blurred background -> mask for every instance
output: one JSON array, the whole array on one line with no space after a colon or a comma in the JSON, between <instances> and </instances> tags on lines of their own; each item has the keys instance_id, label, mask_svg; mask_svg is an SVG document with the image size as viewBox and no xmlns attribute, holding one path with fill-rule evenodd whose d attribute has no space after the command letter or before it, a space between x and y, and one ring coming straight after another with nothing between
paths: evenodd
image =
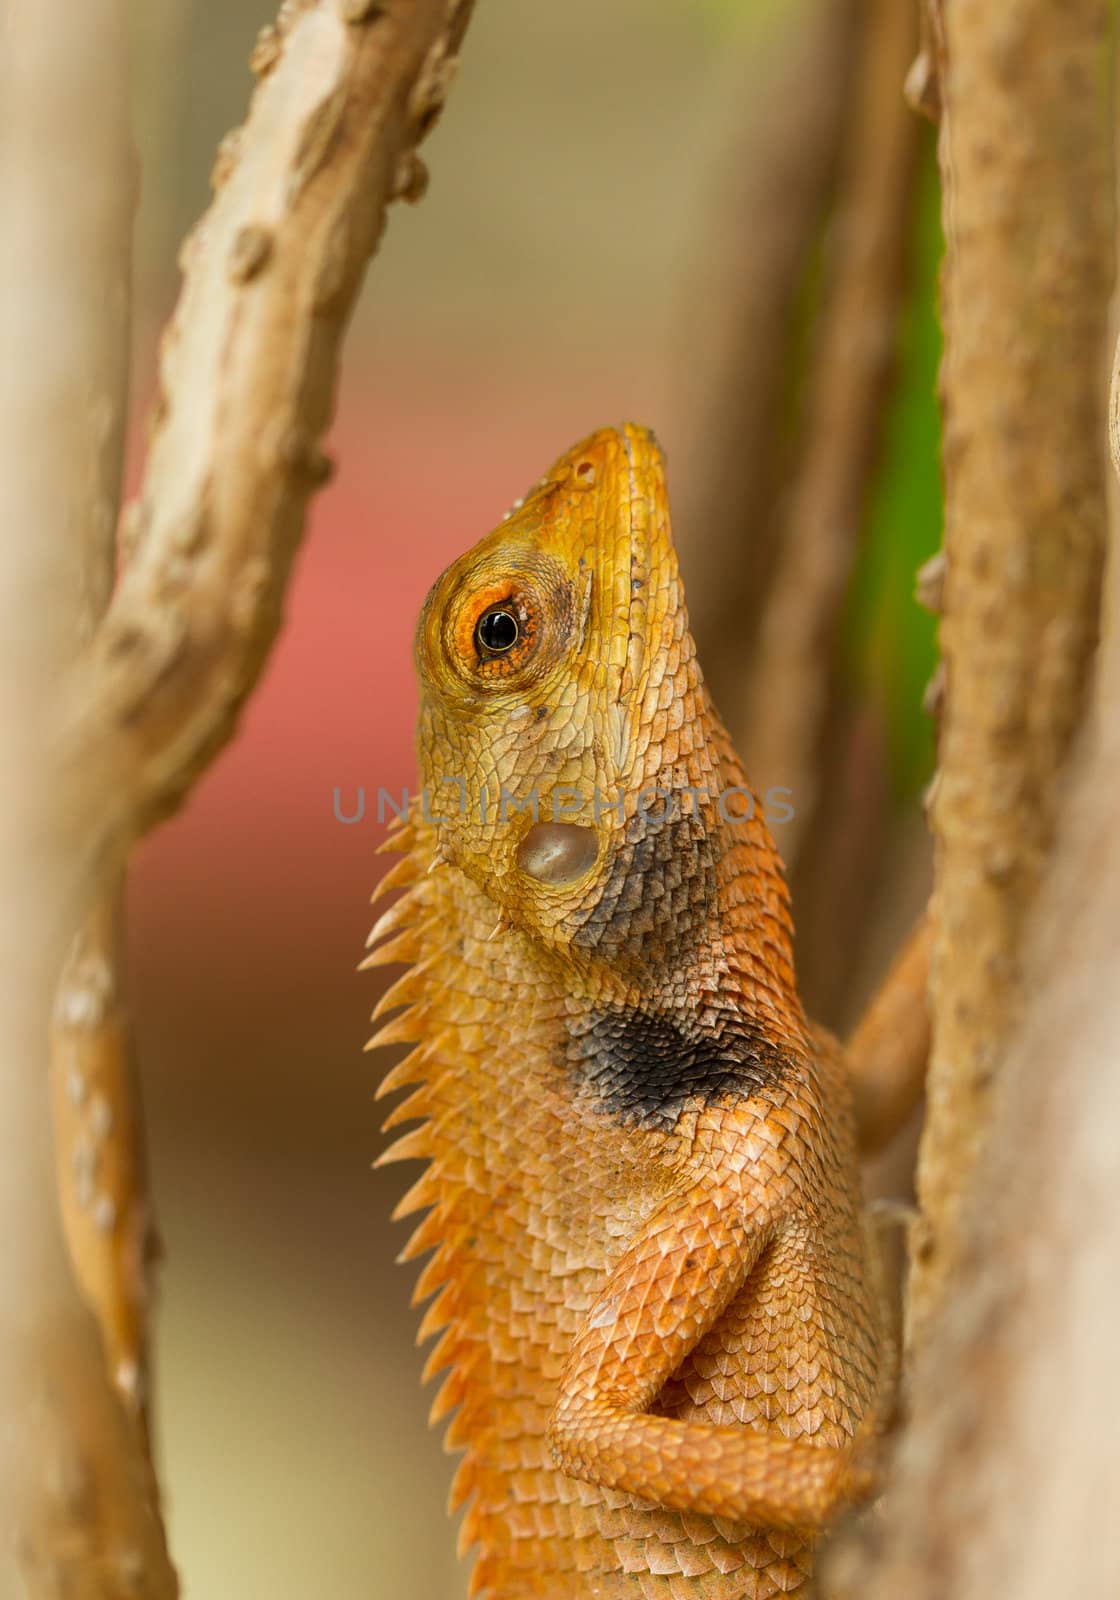
<instances>
[{"instance_id":1,"label":"blurred background","mask_svg":"<svg viewBox=\"0 0 1120 1600\"><path fill-rule=\"evenodd\" d=\"M470 27L448 112L423 150L433 181L418 209L395 208L348 343L331 447L338 472L314 506L279 645L237 736L178 816L149 839L136 857L129 894L130 989L149 1121L154 1193L165 1254L157 1330L157 1423L172 1547L190 1597L452 1600L466 1591L444 1505L452 1466L427 1428L408 1292L416 1270L393 1265L405 1235L386 1221L408 1169L368 1170L382 1143L372 1093L383 1064L362 1052L376 979L357 975L379 861L375 793L411 783L412 625L428 585L570 444L599 424L628 417L654 426L668 453L681 556L704 661L760 788L791 776L753 768L747 681L761 589L781 566L782 531L797 502L812 417L846 416L842 377L829 406L814 410L838 252L849 251L848 291L862 283L845 151L881 148L894 128L858 127L868 60L893 5L827 0L567 0L563 7L483 0ZM840 606L829 632L811 825L791 866L809 1005L843 1027L924 893L926 861L918 798L931 768L932 725L919 706L933 663L933 621L912 600L914 570L939 545L935 312L938 197L930 131L906 110L889 238L897 256L875 311L876 400L859 466ZM273 10L264 0L152 0L136 9L135 72L142 192L137 241L134 484L159 326L174 299L178 239L206 202L214 147L245 112L251 43Z\"/></svg>"}]
</instances>

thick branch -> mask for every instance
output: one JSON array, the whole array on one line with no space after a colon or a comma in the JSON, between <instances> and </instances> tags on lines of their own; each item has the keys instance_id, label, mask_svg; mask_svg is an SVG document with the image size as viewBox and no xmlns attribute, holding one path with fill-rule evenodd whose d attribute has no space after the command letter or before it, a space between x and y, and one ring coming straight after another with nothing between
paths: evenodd
<instances>
[{"instance_id":1,"label":"thick branch","mask_svg":"<svg viewBox=\"0 0 1120 1600\"><path fill-rule=\"evenodd\" d=\"M102 886L98 901L72 941L55 998L50 1033L50 1076L58 1186L65 1236L78 1285L98 1320L112 1376L128 1412L140 1422L145 1414L148 1270L152 1253L142 1131L129 1032L122 997L123 977L120 958L123 888L119 878ZM101 223L84 256L85 277L100 307L89 334L100 343L90 353L89 380L97 392L91 458L77 484L89 510L74 526L70 557L82 577L77 602L77 642L88 643L110 599L116 574L116 540L129 384L132 226L135 200L124 17L115 18L111 88L101 111L105 148L86 149L82 175L83 192L101 193Z\"/></svg>"},{"instance_id":2,"label":"thick branch","mask_svg":"<svg viewBox=\"0 0 1120 1600\"><path fill-rule=\"evenodd\" d=\"M279 626L283 592L310 494L328 473L318 442L330 415L342 332L391 198L419 194L424 173L413 151L442 106L469 11L469 0L398 0L387 8L351 0L305 0L282 7L282 24L258 45L256 63L263 76L244 127L226 142L215 173L217 198L185 247L183 292L164 344L160 399L143 491L131 517L128 565L104 623L69 687L61 743L64 838L81 842L86 874L119 859L131 838L179 803L195 776L228 738Z\"/></svg>"},{"instance_id":3,"label":"thick branch","mask_svg":"<svg viewBox=\"0 0 1120 1600\"><path fill-rule=\"evenodd\" d=\"M64 861L52 850L40 824L56 797L42 739L57 684L111 583L127 360L127 262L133 188L127 135L124 6L117 0L94 0L78 9L46 0L7 11L4 31L0 195L5 241L0 257L0 435L6 454L0 481L4 529L0 594L0 874L5 887L0 919L0 1181L0 1417L0 1592L111 1600L126 1593L161 1600L175 1592L146 1455L107 1380L98 1330L78 1295L63 1248L54 1177L47 1086L47 1032L51 995L67 936Z\"/></svg>"},{"instance_id":4,"label":"thick branch","mask_svg":"<svg viewBox=\"0 0 1120 1600\"><path fill-rule=\"evenodd\" d=\"M470 5L457 0L399 0L390 8L355 0L287 0L255 54L263 79L245 128L219 161L219 196L188 249L184 290L164 351L161 402L144 490L132 519L127 566L107 616L72 672L73 646L104 587L111 473L89 463L91 422L102 449L120 411L83 388L82 373L117 368L96 342L113 323L108 290L89 265L97 251L85 211L113 160L100 143L126 96L119 82L105 106L97 103L109 0L63 14L55 4L19 9L21 36L6 62L3 214L20 246L3 257L0 435L13 454L3 477L6 526L27 536L6 546L0 637L5 655L0 712L0 858L5 884L0 1060L6 1061L0 1196L11 1239L0 1282L3 1435L0 1466L4 1535L0 1581L7 1593L12 1533L34 1592L160 1600L174 1593L147 1460L106 1378L97 1329L79 1301L64 1257L51 1166L44 1052L51 991L68 937L120 866L130 840L175 803L230 732L278 627L282 592L310 491L323 477L317 441L329 414L341 334L390 197L419 194L424 174L412 150L439 112ZM80 957L61 991L55 1042L91 1065L72 1032L92 994ZM121 1144L87 1199L112 1205L136 1192ZM94 1054L119 1066L117 1031L106 1011ZM108 1096L81 1098L81 1113L103 1130ZM110 1260L119 1290L128 1264ZM93 507L102 537L81 521ZM43 728L57 730L44 760Z\"/></svg>"},{"instance_id":5,"label":"thick branch","mask_svg":"<svg viewBox=\"0 0 1120 1600\"><path fill-rule=\"evenodd\" d=\"M850 1591L874 1600L984 1600L995 1594L1038 1600L1057 1595L1109 1595L1120 1592L1120 1547L1112 1527L1120 1492L1120 1463L1115 1446L1115 1333L1120 1320L1120 1167L1115 1160L1115 1130L1120 1114L1116 1043L1120 1030L1120 846L1115 825L1120 779L1120 645L1115 568L1110 626L1104 636L1099 712L1061 828L1055 870L1041 893L1025 960L1027 1016L992 1089L986 1161L968 1198L952 1293L939 1304L933 1336L917 1351L910 1432L904 1441L871 1572L849 1571ZM1120 356L1118 351L1113 416L1120 405Z\"/></svg>"},{"instance_id":6,"label":"thick branch","mask_svg":"<svg viewBox=\"0 0 1120 1600\"><path fill-rule=\"evenodd\" d=\"M960 1240L960 1205L989 1124L991 1085L1022 1004L1022 937L1053 839L1063 761L1081 715L1087 671L1095 641L1106 517L1102 359L1113 254L1111 131L1099 84L1109 9L1104 0L1075 0L1059 8L1018 0L994 8L983 0L945 0L940 21L942 118L940 142L947 252L943 274L946 556L942 644L947 670L947 696L932 817L937 846L931 998L934 1018L927 1123L918 1166L923 1216L912 1283L911 1326L918 1336L954 1268Z\"/></svg>"}]
</instances>

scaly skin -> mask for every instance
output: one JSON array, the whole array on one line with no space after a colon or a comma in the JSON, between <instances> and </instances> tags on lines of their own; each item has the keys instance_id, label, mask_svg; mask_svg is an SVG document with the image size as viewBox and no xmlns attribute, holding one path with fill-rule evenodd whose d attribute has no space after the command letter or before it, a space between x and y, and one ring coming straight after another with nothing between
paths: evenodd
<instances>
[{"instance_id":1,"label":"scaly skin","mask_svg":"<svg viewBox=\"0 0 1120 1600\"><path fill-rule=\"evenodd\" d=\"M872 1431L882 1372L878 1321L860 1217L858 1157L848 1075L838 1045L804 1018L794 981L788 896L776 852L733 750L702 684L671 541L661 453L648 431L603 429L562 458L505 523L447 570L429 594L418 629L420 770L430 798L392 838L405 855L382 887L408 887L377 926L375 962L412 962L374 1015L404 1006L374 1042L419 1041L382 1086L419 1085L385 1125L422 1118L382 1159L424 1158L428 1165L396 1214L429 1208L406 1253L433 1251L416 1292L430 1304L420 1335L442 1331L426 1373L449 1369L432 1418L458 1408L446 1438L464 1452L451 1502L467 1506L461 1545L478 1545L470 1592L498 1600L646 1597L650 1600L743 1600L808 1591L814 1533L869 1483L853 1443ZM516 620L517 642L492 654L475 631L481 614L498 609Z\"/></svg>"}]
</instances>

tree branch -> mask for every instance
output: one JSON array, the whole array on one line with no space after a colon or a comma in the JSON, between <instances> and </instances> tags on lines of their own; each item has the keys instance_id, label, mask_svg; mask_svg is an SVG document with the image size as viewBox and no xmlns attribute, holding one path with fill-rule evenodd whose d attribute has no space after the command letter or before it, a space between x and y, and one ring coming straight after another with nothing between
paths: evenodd
<instances>
[{"instance_id":1,"label":"tree branch","mask_svg":"<svg viewBox=\"0 0 1120 1600\"><path fill-rule=\"evenodd\" d=\"M1060 828L1054 870L1041 892L1025 955L1027 1015L990 1091L987 1153L964 1206L953 1293L939 1301L928 1338L916 1352L911 1425L902 1445L876 1548L842 1552L837 1581L870 1600L984 1600L996 1594L1039 1600L1060 1594L1109 1595L1120 1591L1120 1545L1111 1526L1120 1494L1120 1463L1114 1442L1115 1333L1120 1320L1120 1175L1114 1137L1120 1114L1116 1043L1120 1030L1120 846L1115 825L1120 779L1120 572L1113 568L1110 614L1098 681L1102 693ZM1113 379L1113 453L1120 472L1120 349Z\"/></svg>"},{"instance_id":2,"label":"tree branch","mask_svg":"<svg viewBox=\"0 0 1120 1600\"><path fill-rule=\"evenodd\" d=\"M148 1186L138 1079L123 992L122 960L123 896L120 886L101 895L72 943L54 1001L50 1031L51 1091L60 1200L65 1234L78 1284L100 1325L110 1375L146 1449L148 1434L148 1319L155 1240Z\"/></svg>"},{"instance_id":3,"label":"tree branch","mask_svg":"<svg viewBox=\"0 0 1120 1600\"><path fill-rule=\"evenodd\" d=\"M1087 673L1097 634L1100 575L1106 528L1102 361L1113 256L1111 130L1099 88L1108 9L1105 0L1077 0L1057 8L1016 0L994 9L983 0L945 0L940 16L941 160L947 250L941 290L946 348L942 371L946 497L944 610L941 631L948 687L932 816L937 848L931 993L933 1032L927 1123L918 1163L922 1223L916 1238L910 1316L918 1339L956 1264L961 1235L960 1207L989 1124L992 1083L1022 1005L1022 937L1053 840L1065 754L1081 716Z\"/></svg>"},{"instance_id":4,"label":"tree branch","mask_svg":"<svg viewBox=\"0 0 1120 1600\"><path fill-rule=\"evenodd\" d=\"M847 138L821 323L811 373L805 432L806 443L782 536L779 563L750 670L742 745L749 753L752 775L758 786L785 785L794 795L795 816L781 836L788 871L815 810L818 757L834 664L837 632L875 458L896 341L896 326L911 211L917 127L903 97L903 83L918 42L916 10L895 0L863 0L852 122Z\"/></svg>"},{"instance_id":5,"label":"tree branch","mask_svg":"<svg viewBox=\"0 0 1120 1600\"><path fill-rule=\"evenodd\" d=\"M855 1029L847 1046L861 1153L867 1156L879 1153L902 1127L921 1101L928 1061L930 1024L927 996L931 931L929 919L924 915L905 943Z\"/></svg>"},{"instance_id":6,"label":"tree branch","mask_svg":"<svg viewBox=\"0 0 1120 1600\"><path fill-rule=\"evenodd\" d=\"M51 1158L45 1051L51 989L73 930L111 888L131 839L172 808L230 733L279 625L283 589L310 492L324 476L318 441L330 409L342 332L391 198L418 196L424 177L413 148L439 115L470 0L287 0L254 54L262 79L245 127L219 158L217 199L186 250L184 290L163 350L162 391L142 495L130 518L124 573L105 618L75 664L72 653L105 588L107 534L114 526L113 471L89 463L121 419L114 376L121 356L99 345L119 333L90 209L104 182L120 182L112 138L125 97L114 31L119 0L74 9L46 0L11 14L4 61L3 216L14 241L0 268L0 435L12 453L2 478L6 526L27 536L7 543L0 595L0 862L6 889L0 928L0 1061L7 1062L0 1119L0 1204L14 1245L0 1260L0 1408L7 1422L0 1448L0 1587L14 1589L16 1561L35 1594L69 1593L81 1600L167 1600L176 1592L143 1443L106 1381L98 1330L79 1299L63 1251ZM121 1068L120 1033L95 970L107 940L102 900L59 994L55 1038L64 1093L72 1067ZM128 1140L104 1148L92 1219L137 1193ZM104 1133L112 1096L95 1097L88 1081L59 1124L67 1141L70 1109L81 1112L79 1137ZM78 1264L110 1272L109 1301L128 1284L124 1235L99 1262L86 1234ZM106 1325L127 1349L139 1327ZM100 1004L96 1037L75 1033Z\"/></svg>"},{"instance_id":7,"label":"tree branch","mask_svg":"<svg viewBox=\"0 0 1120 1600\"><path fill-rule=\"evenodd\" d=\"M105 620L68 686L60 742L61 792L67 801L59 832L79 850L87 881L118 860L134 836L179 805L191 783L229 736L280 624L283 591L310 495L329 473L318 442L329 418L342 334L390 199L420 194L424 171L413 151L441 110L469 13L469 0L399 0L386 8L359 0L290 0L254 56L262 78L243 129L226 141L215 172L216 200L184 248L184 287L163 347L160 395L143 489L130 517L128 564Z\"/></svg>"},{"instance_id":8,"label":"tree branch","mask_svg":"<svg viewBox=\"0 0 1120 1600\"><path fill-rule=\"evenodd\" d=\"M6 889L0 915L0 1213L5 1218L0 1283L0 1591L108 1600L131 1593L145 1600L169 1600L175 1592L147 1456L107 1381L98 1330L77 1293L65 1254L56 1196L47 1090L47 1028L51 992L67 939L65 869L41 827L56 798L42 739L57 686L111 585L127 369L128 250L133 194L128 128L124 5L118 0L96 0L78 9L46 0L7 11L1 71L4 118L0 157L0 206L6 238L0 257L0 436L7 452L0 482L5 537L0 579L0 872Z\"/></svg>"},{"instance_id":9,"label":"tree branch","mask_svg":"<svg viewBox=\"0 0 1120 1600\"><path fill-rule=\"evenodd\" d=\"M842 140L858 0L800 0L750 63L750 81L745 87L746 123L732 153L730 172L721 181L717 223L702 240L690 273L678 377L686 428L676 514L692 625L715 697L731 727L740 722L744 658L765 607L779 527L773 510L788 475L790 417L795 386L798 304L828 206Z\"/></svg>"},{"instance_id":10,"label":"tree branch","mask_svg":"<svg viewBox=\"0 0 1120 1600\"><path fill-rule=\"evenodd\" d=\"M54 1001L49 1039L52 1115L63 1229L78 1285L99 1322L112 1376L128 1412L140 1422L146 1449L148 1266L153 1255L138 1091L123 1000L120 951L123 916L123 883L118 879L105 887L70 947ZM98 235L85 246L84 267L101 307L89 330L98 345L89 352L88 382L96 389L95 423L90 432L91 455L80 484L91 508L75 529L71 555L81 580L76 605L77 643L87 644L108 604L116 577L116 542L129 388L132 231L136 197L135 162L129 119L127 19L116 6L111 29L112 62L102 62L112 84L100 112L104 149L84 152L83 191L101 194Z\"/></svg>"}]
</instances>

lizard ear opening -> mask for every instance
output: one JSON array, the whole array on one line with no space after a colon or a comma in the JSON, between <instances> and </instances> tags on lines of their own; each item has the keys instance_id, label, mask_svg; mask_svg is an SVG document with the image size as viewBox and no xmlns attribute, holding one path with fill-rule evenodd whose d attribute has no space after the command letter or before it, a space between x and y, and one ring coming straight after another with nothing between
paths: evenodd
<instances>
[{"instance_id":1,"label":"lizard ear opening","mask_svg":"<svg viewBox=\"0 0 1120 1600\"><path fill-rule=\"evenodd\" d=\"M551 822L540 822L530 828L517 847L517 865L519 870L543 884L558 886L565 885L580 877L594 865L599 852L599 838L593 829L575 824Z\"/></svg>"}]
</instances>

